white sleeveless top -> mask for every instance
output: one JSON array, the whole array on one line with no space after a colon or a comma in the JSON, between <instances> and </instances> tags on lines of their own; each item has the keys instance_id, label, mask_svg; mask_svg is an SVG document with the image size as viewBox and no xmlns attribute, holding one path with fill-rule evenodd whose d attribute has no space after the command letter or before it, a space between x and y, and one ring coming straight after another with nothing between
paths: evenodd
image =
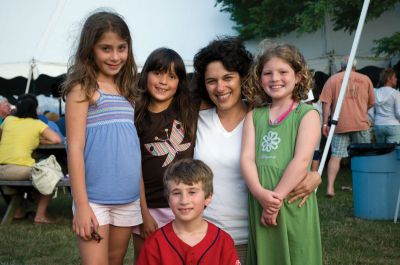
<instances>
[{"instance_id":1,"label":"white sleeveless top","mask_svg":"<svg viewBox=\"0 0 400 265\"><path fill-rule=\"evenodd\" d=\"M243 119L233 131L229 132L225 130L220 121L215 108L200 111L198 123L194 153L194 158L204 161L212 170L214 174L213 183L214 191L212 201L205 210L204 214L204 218L208 220L228 233L234 240L236 245L246 244L248 239L248 213L247 208L248 192L247 187L240 172L240 155L243 123Z\"/></svg>"}]
</instances>

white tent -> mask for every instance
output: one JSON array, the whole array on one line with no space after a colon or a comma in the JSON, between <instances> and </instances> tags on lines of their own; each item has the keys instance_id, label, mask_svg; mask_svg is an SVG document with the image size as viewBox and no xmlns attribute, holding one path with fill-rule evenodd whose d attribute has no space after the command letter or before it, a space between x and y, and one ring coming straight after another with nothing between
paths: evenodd
<instances>
[{"instance_id":1,"label":"white tent","mask_svg":"<svg viewBox=\"0 0 400 265\"><path fill-rule=\"evenodd\" d=\"M37 0L33 1L15 0L10 1L2 0L2 7L0 11L0 77L8 79L18 76L37 78L41 74L52 76L57 76L66 72L66 66L72 52L83 21L88 14L98 8L110 8L119 13L124 17L130 28L133 41L133 49L139 68L153 49L163 46L174 49L181 55L190 71L192 70L192 63L193 55L201 48L218 35L235 35L234 24L229 18L229 14L220 12L214 0L148 0Z\"/></svg>"}]
</instances>

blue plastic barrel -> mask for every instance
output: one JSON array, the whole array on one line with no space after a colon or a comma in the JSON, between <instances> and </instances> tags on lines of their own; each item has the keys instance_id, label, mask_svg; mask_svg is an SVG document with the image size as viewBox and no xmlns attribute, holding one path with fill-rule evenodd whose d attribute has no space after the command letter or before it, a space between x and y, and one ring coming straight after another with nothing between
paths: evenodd
<instances>
[{"instance_id":1,"label":"blue plastic barrel","mask_svg":"<svg viewBox=\"0 0 400 265\"><path fill-rule=\"evenodd\" d=\"M393 219L395 210L397 197L400 185L400 146L393 144L353 144L349 146L349 151L351 158L352 180L354 204L354 213L356 217L364 219L379 220Z\"/></svg>"}]
</instances>

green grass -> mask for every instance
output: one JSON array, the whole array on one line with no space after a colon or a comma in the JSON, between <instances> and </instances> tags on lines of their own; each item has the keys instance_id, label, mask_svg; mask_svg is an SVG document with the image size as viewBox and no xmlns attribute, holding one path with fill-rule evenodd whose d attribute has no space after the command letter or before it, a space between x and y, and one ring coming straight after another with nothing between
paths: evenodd
<instances>
[{"instance_id":1,"label":"green grass","mask_svg":"<svg viewBox=\"0 0 400 265\"><path fill-rule=\"evenodd\" d=\"M59 189L57 198L51 201L47 212L56 219L56 224L41 225L33 224L33 215L27 219L15 221L10 225L6 225L0 226L0 265L65 265L75 265L80 264L79 253L76 239L71 227L72 213L71 209L72 199L69 193ZM125 264L133 264L133 250L130 245L125 260ZM5 211L5 201L0 197L0 214L3 215Z\"/></svg>"},{"instance_id":2,"label":"green grass","mask_svg":"<svg viewBox=\"0 0 400 265\"><path fill-rule=\"evenodd\" d=\"M400 265L400 223L394 224L393 219L385 221L367 220L358 219L354 217L353 195L352 192L339 190L341 186L352 186L351 171L345 166L341 171L336 182L336 196L332 199L325 198L326 178L322 178L324 183L320 186L318 193L318 198L320 213L321 233L323 249L324 265L346 265L350 264L355 265Z\"/></svg>"},{"instance_id":3,"label":"green grass","mask_svg":"<svg viewBox=\"0 0 400 265\"><path fill-rule=\"evenodd\" d=\"M394 224L392 220L384 221L370 221L354 218L352 193L348 191L341 191L340 186L351 186L351 173L347 166L340 171L337 181L335 198L329 199L325 197L325 176L323 179L323 183L319 189L318 194L320 213L324 263L326 265L400 265L400 223ZM57 199L53 200L49 207L49 213L56 217L57 224L49 225L34 225L31 219L20 221L14 221L12 225L0 226L0 264L25 264L30 265L79 264L79 255L75 237L71 231L71 197L61 191ZM130 245L125 264L132 264L132 249ZM5 208L4 200L0 199L0 215L4 214Z\"/></svg>"}]
</instances>

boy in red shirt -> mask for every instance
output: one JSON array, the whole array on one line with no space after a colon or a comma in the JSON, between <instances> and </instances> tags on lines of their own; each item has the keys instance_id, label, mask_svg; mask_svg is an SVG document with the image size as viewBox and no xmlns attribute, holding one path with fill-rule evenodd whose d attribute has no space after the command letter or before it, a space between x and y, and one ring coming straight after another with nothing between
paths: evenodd
<instances>
[{"instance_id":1,"label":"boy in red shirt","mask_svg":"<svg viewBox=\"0 0 400 265\"><path fill-rule=\"evenodd\" d=\"M225 232L211 223L203 219L203 213L204 209L211 201L213 189L212 180L213 174L210 168L200 160L186 159L182 159L169 166L164 175L164 185L168 202L175 216L175 220L159 229L146 239L140 254L137 265L157 265L200 264L241 265L237 255L232 238Z\"/></svg>"}]
</instances>

